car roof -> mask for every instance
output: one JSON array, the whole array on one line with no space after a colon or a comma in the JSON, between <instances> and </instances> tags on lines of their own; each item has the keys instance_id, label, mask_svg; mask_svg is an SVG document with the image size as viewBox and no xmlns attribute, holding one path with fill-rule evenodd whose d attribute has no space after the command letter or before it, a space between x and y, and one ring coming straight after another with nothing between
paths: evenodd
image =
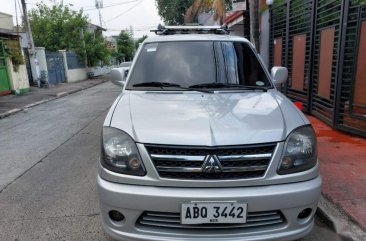
<instances>
[{"instance_id":1,"label":"car roof","mask_svg":"<svg viewBox=\"0 0 366 241\"><path fill-rule=\"evenodd\" d=\"M239 36L236 36L224 34L173 34L169 35L157 35L149 37L145 40L145 43L163 42L182 41L225 41L246 42L250 43L247 39Z\"/></svg>"}]
</instances>

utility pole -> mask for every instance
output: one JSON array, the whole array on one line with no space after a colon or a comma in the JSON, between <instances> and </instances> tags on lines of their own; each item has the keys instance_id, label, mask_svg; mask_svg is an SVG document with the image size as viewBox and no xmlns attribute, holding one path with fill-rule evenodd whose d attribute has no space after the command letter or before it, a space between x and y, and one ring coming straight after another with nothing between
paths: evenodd
<instances>
[{"instance_id":1,"label":"utility pole","mask_svg":"<svg viewBox=\"0 0 366 241\"><path fill-rule=\"evenodd\" d=\"M259 1L253 0L249 0L249 4L250 20L250 40L255 46L258 51L259 51Z\"/></svg>"},{"instance_id":2,"label":"utility pole","mask_svg":"<svg viewBox=\"0 0 366 241\"><path fill-rule=\"evenodd\" d=\"M249 6L249 0L246 0L245 3L245 10L243 12L243 23L244 33L244 37L248 39L249 41L250 39L250 23Z\"/></svg>"},{"instance_id":3,"label":"utility pole","mask_svg":"<svg viewBox=\"0 0 366 241\"><path fill-rule=\"evenodd\" d=\"M17 2L18 1L14 1L15 3L15 7L16 21L16 28L18 39L19 37L19 30L18 17Z\"/></svg>"},{"instance_id":4,"label":"utility pole","mask_svg":"<svg viewBox=\"0 0 366 241\"><path fill-rule=\"evenodd\" d=\"M103 8L103 0L96 0L95 2L95 6L98 10L99 11L99 15L100 27L104 27L102 25L102 18L101 14L100 9Z\"/></svg>"},{"instance_id":5,"label":"utility pole","mask_svg":"<svg viewBox=\"0 0 366 241\"><path fill-rule=\"evenodd\" d=\"M28 46L30 62L31 69L33 80L38 82L37 83L38 87L40 87L40 81L39 77L40 73L39 68L39 64L36 53L32 34L28 16L27 11L25 0L21 0L25 25L27 35L29 44Z\"/></svg>"}]
</instances>

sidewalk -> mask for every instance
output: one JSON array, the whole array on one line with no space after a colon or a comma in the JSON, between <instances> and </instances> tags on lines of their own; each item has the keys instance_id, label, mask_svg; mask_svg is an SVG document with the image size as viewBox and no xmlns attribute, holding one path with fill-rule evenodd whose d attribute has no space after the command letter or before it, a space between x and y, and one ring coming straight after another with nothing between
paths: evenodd
<instances>
[{"instance_id":1,"label":"sidewalk","mask_svg":"<svg viewBox=\"0 0 366 241\"><path fill-rule=\"evenodd\" d=\"M86 89L105 82L109 80L109 74L82 81L71 83L62 83L55 86L49 88L45 88L31 87L31 92L26 93L19 95L8 95L0 96L0 119L18 112L24 109L44 103L57 98Z\"/></svg>"},{"instance_id":2,"label":"sidewalk","mask_svg":"<svg viewBox=\"0 0 366 241\"><path fill-rule=\"evenodd\" d=\"M322 189L323 195L347 214L354 221L359 224L362 229L366 230L366 139L346 134L342 132L334 130L319 120L312 116L307 116L311 122L316 132L318 139L318 158L320 162L320 170L323 180L323 185Z\"/></svg>"}]
</instances>

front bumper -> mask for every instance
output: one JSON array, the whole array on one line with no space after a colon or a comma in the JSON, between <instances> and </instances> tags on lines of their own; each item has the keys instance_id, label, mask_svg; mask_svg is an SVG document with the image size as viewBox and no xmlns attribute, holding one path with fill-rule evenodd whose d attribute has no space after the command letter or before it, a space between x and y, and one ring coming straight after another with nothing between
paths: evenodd
<instances>
[{"instance_id":1,"label":"front bumper","mask_svg":"<svg viewBox=\"0 0 366 241\"><path fill-rule=\"evenodd\" d=\"M321 176L308 181L296 183L266 186L250 187L216 188L183 188L144 186L119 184L106 181L98 176L97 184L99 195L103 227L106 232L115 239L127 241L144 240L181 240L187 241L192 240L207 241L218 240L222 241L266 240L292 240L302 238L310 232L313 226L313 218L321 192ZM283 215L286 221L282 225L266 228L262 227L257 229L213 229L200 232L188 230L177 229L171 230L164 228L146 228L139 226L136 222L144 211L171 213L180 213L181 204L192 201L239 201L248 203L248 212L257 212L279 210ZM111 220L108 213L112 210L117 210L126 217L122 222L115 222ZM312 212L309 218L298 220L298 213L307 208L311 208Z\"/></svg>"}]
</instances>

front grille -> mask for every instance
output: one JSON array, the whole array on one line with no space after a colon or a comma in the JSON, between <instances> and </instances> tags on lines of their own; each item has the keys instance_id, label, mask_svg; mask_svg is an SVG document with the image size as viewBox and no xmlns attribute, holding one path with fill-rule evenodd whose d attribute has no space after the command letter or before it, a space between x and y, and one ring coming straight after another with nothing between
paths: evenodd
<instances>
[{"instance_id":1,"label":"front grille","mask_svg":"<svg viewBox=\"0 0 366 241\"><path fill-rule=\"evenodd\" d=\"M141 214L139 218L136 223L137 227L149 228L185 229L207 230L224 229L245 229L274 228L279 226L285 224L286 221L284 215L278 210L273 211L253 212L248 212L247 217L247 222L242 224L220 224L216 223L212 224L205 224L191 225L181 224L180 219L180 213L153 212L147 211Z\"/></svg>"},{"instance_id":2,"label":"front grille","mask_svg":"<svg viewBox=\"0 0 366 241\"><path fill-rule=\"evenodd\" d=\"M164 178L181 179L242 179L263 177L268 167L276 144L271 144L228 147L200 147L145 145L146 148L160 176Z\"/></svg>"}]
</instances>

